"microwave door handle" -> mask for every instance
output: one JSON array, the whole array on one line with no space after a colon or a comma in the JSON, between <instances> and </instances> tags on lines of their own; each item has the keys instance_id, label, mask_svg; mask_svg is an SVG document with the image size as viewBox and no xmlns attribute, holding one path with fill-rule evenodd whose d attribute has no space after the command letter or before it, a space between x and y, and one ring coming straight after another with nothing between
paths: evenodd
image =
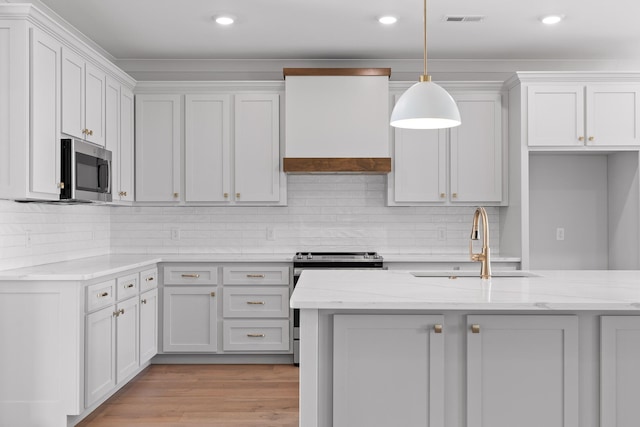
<instances>
[{"instance_id":1,"label":"microwave door handle","mask_svg":"<svg viewBox=\"0 0 640 427\"><path fill-rule=\"evenodd\" d=\"M107 180L107 189L106 193L109 194L111 193L112 173L112 162L109 160L107 160L107 175L108 173Z\"/></svg>"}]
</instances>

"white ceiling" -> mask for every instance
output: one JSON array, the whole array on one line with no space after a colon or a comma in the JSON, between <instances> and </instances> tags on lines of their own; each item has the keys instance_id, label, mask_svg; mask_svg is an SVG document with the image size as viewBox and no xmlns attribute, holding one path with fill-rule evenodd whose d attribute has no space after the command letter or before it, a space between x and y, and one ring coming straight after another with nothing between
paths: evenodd
<instances>
[{"instance_id":1,"label":"white ceiling","mask_svg":"<svg viewBox=\"0 0 640 427\"><path fill-rule=\"evenodd\" d=\"M40 0L117 59L414 59L422 57L422 0ZM583 59L618 60L640 59L640 1L630 0L428 0L429 59ZM485 15L486 21L479 23L447 23L442 21L443 15ZM548 13L564 14L567 20L554 27L544 26L538 19ZM237 16L237 23L230 27L220 27L211 17L222 12ZM375 19L384 13L399 17L395 26L383 26Z\"/></svg>"}]
</instances>

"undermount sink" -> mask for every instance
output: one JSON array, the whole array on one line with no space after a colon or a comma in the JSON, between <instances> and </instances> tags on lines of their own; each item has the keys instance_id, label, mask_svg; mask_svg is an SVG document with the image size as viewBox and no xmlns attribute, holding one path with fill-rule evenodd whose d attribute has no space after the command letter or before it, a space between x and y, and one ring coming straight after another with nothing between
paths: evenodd
<instances>
[{"instance_id":1,"label":"undermount sink","mask_svg":"<svg viewBox=\"0 0 640 427\"><path fill-rule=\"evenodd\" d=\"M432 271L426 270L428 271L421 271L411 272L409 273L416 277L479 277L479 272L467 270L443 271L436 270ZM491 277L540 277L539 275L523 270L504 270L502 271L493 271Z\"/></svg>"}]
</instances>

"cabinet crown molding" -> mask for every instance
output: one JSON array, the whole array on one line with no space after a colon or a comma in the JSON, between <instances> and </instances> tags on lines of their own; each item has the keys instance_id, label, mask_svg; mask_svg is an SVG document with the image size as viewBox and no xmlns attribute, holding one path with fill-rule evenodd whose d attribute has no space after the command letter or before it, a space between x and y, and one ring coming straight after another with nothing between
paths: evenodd
<instances>
[{"instance_id":1,"label":"cabinet crown molding","mask_svg":"<svg viewBox=\"0 0 640 427\"><path fill-rule=\"evenodd\" d=\"M572 82L615 83L640 83L640 72L626 71L613 71L609 72L591 71L581 71L564 72L554 71L550 72L528 71L521 71L516 73L504 82L504 87L508 90L516 86L521 83L565 83Z\"/></svg>"}]
</instances>

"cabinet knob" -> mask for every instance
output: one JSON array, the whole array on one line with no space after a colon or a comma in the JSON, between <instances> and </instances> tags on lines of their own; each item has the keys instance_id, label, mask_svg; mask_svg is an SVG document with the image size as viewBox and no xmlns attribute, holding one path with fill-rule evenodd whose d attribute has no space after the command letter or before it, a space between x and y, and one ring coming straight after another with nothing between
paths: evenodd
<instances>
[{"instance_id":1,"label":"cabinet knob","mask_svg":"<svg viewBox=\"0 0 640 427\"><path fill-rule=\"evenodd\" d=\"M178 198L179 197L179 193L178 192L174 192L173 195L174 198Z\"/></svg>"},{"instance_id":2,"label":"cabinet knob","mask_svg":"<svg viewBox=\"0 0 640 427\"><path fill-rule=\"evenodd\" d=\"M99 294L98 293L98 298L100 298L105 297L109 295L108 292L104 292Z\"/></svg>"},{"instance_id":3,"label":"cabinet knob","mask_svg":"<svg viewBox=\"0 0 640 427\"><path fill-rule=\"evenodd\" d=\"M224 193L223 196L225 199L229 197L229 193Z\"/></svg>"},{"instance_id":4,"label":"cabinet knob","mask_svg":"<svg viewBox=\"0 0 640 427\"><path fill-rule=\"evenodd\" d=\"M471 327L471 329L472 333L476 334L480 333L480 325L476 324L473 324Z\"/></svg>"},{"instance_id":5,"label":"cabinet knob","mask_svg":"<svg viewBox=\"0 0 640 427\"><path fill-rule=\"evenodd\" d=\"M93 135L93 131L91 130L87 130L88 135L92 136Z\"/></svg>"},{"instance_id":6,"label":"cabinet knob","mask_svg":"<svg viewBox=\"0 0 640 427\"><path fill-rule=\"evenodd\" d=\"M587 139L590 141L594 141L595 138L592 136L591 136Z\"/></svg>"},{"instance_id":7,"label":"cabinet knob","mask_svg":"<svg viewBox=\"0 0 640 427\"><path fill-rule=\"evenodd\" d=\"M57 184L57 187L60 189L64 189L65 187L65 186L64 182L61 182Z\"/></svg>"},{"instance_id":8,"label":"cabinet knob","mask_svg":"<svg viewBox=\"0 0 640 427\"><path fill-rule=\"evenodd\" d=\"M443 329L443 326L441 324L438 324L434 325L434 332L438 334L442 333Z\"/></svg>"},{"instance_id":9,"label":"cabinet knob","mask_svg":"<svg viewBox=\"0 0 640 427\"><path fill-rule=\"evenodd\" d=\"M88 129L82 129L81 133L85 135L88 133Z\"/></svg>"},{"instance_id":10,"label":"cabinet knob","mask_svg":"<svg viewBox=\"0 0 640 427\"><path fill-rule=\"evenodd\" d=\"M239 191L237 194L236 192L236 198L239 199L241 195L240 195Z\"/></svg>"},{"instance_id":11,"label":"cabinet knob","mask_svg":"<svg viewBox=\"0 0 640 427\"><path fill-rule=\"evenodd\" d=\"M147 304L147 300L146 299L142 299L144 300L141 300L142 305L143 304Z\"/></svg>"},{"instance_id":12,"label":"cabinet knob","mask_svg":"<svg viewBox=\"0 0 640 427\"><path fill-rule=\"evenodd\" d=\"M445 198L446 194L447 193L440 193L440 198Z\"/></svg>"},{"instance_id":13,"label":"cabinet knob","mask_svg":"<svg viewBox=\"0 0 640 427\"><path fill-rule=\"evenodd\" d=\"M216 295L216 293L215 292L211 292L210 295L211 297L215 297Z\"/></svg>"},{"instance_id":14,"label":"cabinet knob","mask_svg":"<svg viewBox=\"0 0 640 427\"><path fill-rule=\"evenodd\" d=\"M125 289L129 289L134 287L134 285L135 284L131 283L124 286Z\"/></svg>"},{"instance_id":15,"label":"cabinet knob","mask_svg":"<svg viewBox=\"0 0 640 427\"><path fill-rule=\"evenodd\" d=\"M581 136L577 139L580 141L584 141L584 137L582 136Z\"/></svg>"},{"instance_id":16,"label":"cabinet knob","mask_svg":"<svg viewBox=\"0 0 640 427\"><path fill-rule=\"evenodd\" d=\"M458 194L456 193L452 193L452 197L455 198L459 197L458 196Z\"/></svg>"},{"instance_id":17,"label":"cabinet knob","mask_svg":"<svg viewBox=\"0 0 640 427\"><path fill-rule=\"evenodd\" d=\"M154 277L148 277L144 279L146 280L144 281L149 282L154 280Z\"/></svg>"}]
</instances>

